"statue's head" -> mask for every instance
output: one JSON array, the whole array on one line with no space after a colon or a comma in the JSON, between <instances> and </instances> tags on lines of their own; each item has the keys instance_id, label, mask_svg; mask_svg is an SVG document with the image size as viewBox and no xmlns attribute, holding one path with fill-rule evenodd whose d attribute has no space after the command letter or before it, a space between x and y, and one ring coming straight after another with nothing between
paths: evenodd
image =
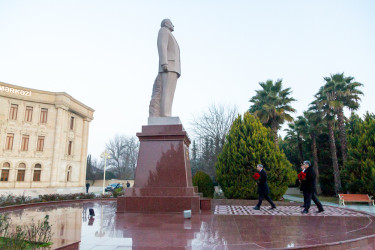
<instances>
[{"instance_id":1,"label":"statue's head","mask_svg":"<svg viewBox=\"0 0 375 250\"><path fill-rule=\"evenodd\" d=\"M170 19L164 19L163 21L162 19L161 26L161 27L165 27L172 31L174 31L174 26L171 21Z\"/></svg>"}]
</instances>

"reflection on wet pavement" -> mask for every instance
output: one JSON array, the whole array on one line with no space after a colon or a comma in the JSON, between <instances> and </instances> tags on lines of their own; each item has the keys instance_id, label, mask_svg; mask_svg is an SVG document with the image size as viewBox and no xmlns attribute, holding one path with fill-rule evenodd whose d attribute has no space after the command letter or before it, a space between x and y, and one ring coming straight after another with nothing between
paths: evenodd
<instances>
[{"instance_id":1,"label":"reflection on wet pavement","mask_svg":"<svg viewBox=\"0 0 375 250\"><path fill-rule=\"evenodd\" d=\"M44 219L45 215L49 215L49 220L52 230L52 242L54 243L51 248L55 248L73 243L79 241L81 238L82 216L82 204L69 204L63 205L59 204L54 206L46 206L36 207L24 209L18 209L8 213L11 220L12 224L17 225L23 225L31 223L32 219L35 222L40 221Z\"/></svg>"},{"instance_id":2,"label":"reflection on wet pavement","mask_svg":"<svg viewBox=\"0 0 375 250\"><path fill-rule=\"evenodd\" d=\"M48 213L52 225L54 248L81 240L80 249L120 249L136 247L160 247L206 249L219 248L217 249L234 248L246 249L294 247L321 244L354 239L375 234L374 216L354 217L342 217L328 216L324 217L302 216L283 216L215 215L210 212L195 215L189 220L185 220L181 214L148 214L126 213L116 214L116 201L88 202L82 203L47 206L14 211L9 214L13 223L25 224L32 219L37 220L41 219ZM89 208L94 209L95 216L89 216Z\"/></svg>"}]
</instances>

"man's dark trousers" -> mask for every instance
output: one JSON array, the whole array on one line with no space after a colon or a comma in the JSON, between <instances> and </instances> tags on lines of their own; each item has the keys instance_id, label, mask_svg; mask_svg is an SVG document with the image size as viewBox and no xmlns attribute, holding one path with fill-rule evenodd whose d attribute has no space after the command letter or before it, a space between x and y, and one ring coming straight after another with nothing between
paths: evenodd
<instances>
[{"instance_id":1,"label":"man's dark trousers","mask_svg":"<svg viewBox=\"0 0 375 250\"><path fill-rule=\"evenodd\" d=\"M263 193L259 194L259 200L257 205L255 206L260 207L264 198L265 199L271 204L271 207L276 207L276 206L270 198L268 194L261 194Z\"/></svg>"},{"instance_id":2,"label":"man's dark trousers","mask_svg":"<svg viewBox=\"0 0 375 250\"><path fill-rule=\"evenodd\" d=\"M315 192L304 192L305 206L306 206L305 209L306 210L308 211L311 205L311 201L312 199L317 206L319 211L322 211L323 209L321 202L318 199Z\"/></svg>"}]
</instances>

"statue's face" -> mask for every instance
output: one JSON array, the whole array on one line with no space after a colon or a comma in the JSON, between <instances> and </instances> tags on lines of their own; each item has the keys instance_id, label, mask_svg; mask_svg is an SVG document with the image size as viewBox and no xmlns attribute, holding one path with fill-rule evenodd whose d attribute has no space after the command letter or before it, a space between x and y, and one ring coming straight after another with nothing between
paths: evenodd
<instances>
[{"instance_id":1,"label":"statue's face","mask_svg":"<svg viewBox=\"0 0 375 250\"><path fill-rule=\"evenodd\" d=\"M174 26L170 20L168 19L167 21L166 19L165 26L166 27L172 31L174 31Z\"/></svg>"}]
</instances>

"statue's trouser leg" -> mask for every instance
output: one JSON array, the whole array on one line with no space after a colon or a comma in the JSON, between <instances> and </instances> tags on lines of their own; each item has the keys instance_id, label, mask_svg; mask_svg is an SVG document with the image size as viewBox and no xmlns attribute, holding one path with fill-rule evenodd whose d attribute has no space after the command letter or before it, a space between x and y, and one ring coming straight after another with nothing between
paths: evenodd
<instances>
[{"instance_id":1,"label":"statue's trouser leg","mask_svg":"<svg viewBox=\"0 0 375 250\"><path fill-rule=\"evenodd\" d=\"M178 76L176 72L170 72L166 73L161 73L162 83L162 92L160 110L160 115L163 117L167 116L171 116L172 112L172 105L175 91L176 87L177 81Z\"/></svg>"},{"instance_id":2,"label":"statue's trouser leg","mask_svg":"<svg viewBox=\"0 0 375 250\"><path fill-rule=\"evenodd\" d=\"M152 95L149 108L149 116L152 117L160 117L160 108L162 89L162 84L161 73L159 73L156 78L154 83L153 88Z\"/></svg>"}]
</instances>

